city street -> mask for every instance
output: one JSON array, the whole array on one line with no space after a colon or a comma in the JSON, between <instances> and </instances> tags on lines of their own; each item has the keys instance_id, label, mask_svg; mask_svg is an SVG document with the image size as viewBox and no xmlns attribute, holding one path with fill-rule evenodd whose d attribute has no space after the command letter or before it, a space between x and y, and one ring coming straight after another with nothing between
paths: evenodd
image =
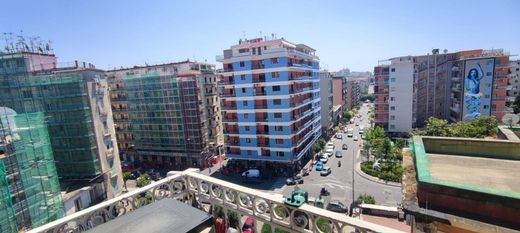
<instances>
[{"instance_id":1,"label":"city street","mask_svg":"<svg viewBox=\"0 0 520 233\"><path fill-rule=\"evenodd\" d=\"M354 124L349 124L348 128L354 128L354 136L358 137L359 141L354 141L352 137L348 137L344 132L342 139L333 138L332 140L335 146L335 151L341 151L343 158L337 158L333 155L325 165L331 167L332 173L327 176L320 176L319 172L314 169L308 176L304 177L304 183L298 186L309 193L310 199L312 200L318 197L320 189L324 187L332 194L328 197L323 198L327 201L332 199L340 201L348 205L352 202L352 186L353 181L352 176L354 174L354 199L363 194L369 194L375 198L377 204L389 206L397 206L401 201L401 188L383 184L372 181L365 178L353 171L354 164L361 161L359 153L362 143L361 135L359 133L359 127L364 126L365 130L370 124L369 122L368 105L363 105L358 113L361 115L361 120L356 117ZM289 194L293 191L295 186L284 186L280 191L285 195ZM348 150L342 150L342 144L348 144ZM341 167L338 167L338 161L341 161ZM357 122L360 126L354 126ZM355 160L353 165L353 155Z\"/></svg>"}]
</instances>

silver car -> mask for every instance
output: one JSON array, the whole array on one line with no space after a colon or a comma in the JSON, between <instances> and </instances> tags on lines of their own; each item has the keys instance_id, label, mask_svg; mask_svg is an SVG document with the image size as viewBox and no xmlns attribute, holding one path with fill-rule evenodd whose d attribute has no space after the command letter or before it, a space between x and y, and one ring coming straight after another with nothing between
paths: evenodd
<instances>
[{"instance_id":1,"label":"silver car","mask_svg":"<svg viewBox=\"0 0 520 233\"><path fill-rule=\"evenodd\" d=\"M330 174L331 172L331 168L329 167L323 167L321 171L320 170L320 175L322 176L326 176Z\"/></svg>"}]
</instances>

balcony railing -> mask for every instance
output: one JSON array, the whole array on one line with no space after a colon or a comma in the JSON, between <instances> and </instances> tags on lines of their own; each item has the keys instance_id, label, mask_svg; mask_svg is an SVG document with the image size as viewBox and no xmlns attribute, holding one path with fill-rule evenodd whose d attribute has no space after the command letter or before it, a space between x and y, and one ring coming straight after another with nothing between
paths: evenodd
<instances>
[{"instance_id":1,"label":"balcony railing","mask_svg":"<svg viewBox=\"0 0 520 233\"><path fill-rule=\"evenodd\" d=\"M218 206L224 208L226 214L229 210L244 216L253 216L260 221L271 224L275 227L292 232L323 232L324 227L329 232L340 232L349 231L394 233L399 231L330 211L306 204L299 207L286 206L282 196L259 191L200 174L189 169L172 176L163 179L133 191L62 218L29 231L30 233L51 232L83 232L137 210L149 204L165 198L173 198L208 212ZM318 230L318 223L323 219L329 220L325 223ZM238 217L239 227L243 224L242 219Z\"/></svg>"}]
</instances>

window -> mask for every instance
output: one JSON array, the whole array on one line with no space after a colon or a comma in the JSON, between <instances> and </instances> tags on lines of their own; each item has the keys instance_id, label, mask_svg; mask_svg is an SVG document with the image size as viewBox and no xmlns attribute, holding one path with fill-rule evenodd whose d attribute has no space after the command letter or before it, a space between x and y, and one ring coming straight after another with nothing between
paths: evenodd
<instances>
[{"instance_id":1,"label":"window","mask_svg":"<svg viewBox=\"0 0 520 233\"><path fill-rule=\"evenodd\" d=\"M272 77L273 78L279 78L280 76L279 72L273 72L271 73Z\"/></svg>"},{"instance_id":2,"label":"window","mask_svg":"<svg viewBox=\"0 0 520 233\"><path fill-rule=\"evenodd\" d=\"M391 72L395 72L395 68L391 68Z\"/></svg>"},{"instance_id":3,"label":"window","mask_svg":"<svg viewBox=\"0 0 520 233\"><path fill-rule=\"evenodd\" d=\"M281 103L281 99L274 99L273 102L274 105L280 105Z\"/></svg>"},{"instance_id":4,"label":"window","mask_svg":"<svg viewBox=\"0 0 520 233\"><path fill-rule=\"evenodd\" d=\"M390 80L391 82L395 82L396 80L396 78L391 78Z\"/></svg>"},{"instance_id":5,"label":"window","mask_svg":"<svg viewBox=\"0 0 520 233\"><path fill-rule=\"evenodd\" d=\"M276 144L283 144L284 142L284 140L282 139L277 139L275 140Z\"/></svg>"},{"instance_id":6,"label":"window","mask_svg":"<svg viewBox=\"0 0 520 233\"><path fill-rule=\"evenodd\" d=\"M247 155L252 155L252 151L250 150L248 150L246 151Z\"/></svg>"},{"instance_id":7,"label":"window","mask_svg":"<svg viewBox=\"0 0 520 233\"><path fill-rule=\"evenodd\" d=\"M249 118L249 114L248 113L244 113L243 115L244 119L248 119Z\"/></svg>"},{"instance_id":8,"label":"window","mask_svg":"<svg viewBox=\"0 0 520 233\"><path fill-rule=\"evenodd\" d=\"M272 90L275 91L280 91L280 86L278 85L274 86L272 86Z\"/></svg>"},{"instance_id":9,"label":"window","mask_svg":"<svg viewBox=\"0 0 520 233\"><path fill-rule=\"evenodd\" d=\"M390 97L390 101L395 101L395 97Z\"/></svg>"},{"instance_id":10,"label":"window","mask_svg":"<svg viewBox=\"0 0 520 233\"><path fill-rule=\"evenodd\" d=\"M490 107L487 105L483 105L483 109L488 109Z\"/></svg>"},{"instance_id":11,"label":"window","mask_svg":"<svg viewBox=\"0 0 520 233\"><path fill-rule=\"evenodd\" d=\"M391 120L395 120L395 116L393 115L391 115L390 118Z\"/></svg>"},{"instance_id":12,"label":"window","mask_svg":"<svg viewBox=\"0 0 520 233\"><path fill-rule=\"evenodd\" d=\"M245 131L250 131L250 126L245 126L244 129L245 127Z\"/></svg>"},{"instance_id":13,"label":"window","mask_svg":"<svg viewBox=\"0 0 520 233\"><path fill-rule=\"evenodd\" d=\"M248 101L243 101L243 106L248 106Z\"/></svg>"},{"instance_id":14,"label":"window","mask_svg":"<svg viewBox=\"0 0 520 233\"><path fill-rule=\"evenodd\" d=\"M251 143L251 138L245 138L246 143Z\"/></svg>"},{"instance_id":15,"label":"window","mask_svg":"<svg viewBox=\"0 0 520 233\"><path fill-rule=\"evenodd\" d=\"M283 131L283 126L275 126L275 131L279 131L277 132Z\"/></svg>"},{"instance_id":16,"label":"window","mask_svg":"<svg viewBox=\"0 0 520 233\"><path fill-rule=\"evenodd\" d=\"M282 117L282 113L277 112L275 113L274 114L274 118L281 118Z\"/></svg>"},{"instance_id":17,"label":"window","mask_svg":"<svg viewBox=\"0 0 520 233\"><path fill-rule=\"evenodd\" d=\"M246 75L241 75L240 78L242 81L246 80Z\"/></svg>"},{"instance_id":18,"label":"window","mask_svg":"<svg viewBox=\"0 0 520 233\"><path fill-rule=\"evenodd\" d=\"M271 58L271 63L274 64L278 64L278 58Z\"/></svg>"},{"instance_id":19,"label":"window","mask_svg":"<svg viewBox=\"0 0 520 233\"><path fill-rule=\"evenodd\" d=\"M245 65L246 64L242 61L238 64L240 64L240 67L244 67Z\"/></svg>"},{"instance_id":20,"label":"window","mask_svg":"<svg viewBox=\"0 0 520 233\"><path fill-rule=\"evenodd\" d=\"M394 92L395 91L395 87L392 87L391 86L390 91Z\"/></svg>"},{"instance_id":21,"label":"window","mask_svg":"<svg viewBox=\"0 0 520 233\"><path fill-rule=\"evenodd\" d=\"M284 152L278 151L276 152L276 156L281 157L285 156L284 155Z\"/></svg>"},{"instance_id":22,"label":"window","mask_svg":"<svg viewBox=\"0 0 520 233\"><path fill-rule=\"evenodd\" d=\"M246 88L242 88L242 93L246 93Z\"/></svg>"},{"instance_id":23,"label":"window","mask_svg":"<svg viewBox=\"0 0 520 233\"><path fill-rule=\"evenodd\" d=\"M252 54L255 55L256 53L256 48L252 48Z\"/></svg>"},{"instance_id":24,"label":"window","mask_svg":"<svg viewBox=\"0 0 520 233\"><path fill-rule=\"evenodd\" d=\"M391 110L395 110L395 106L391 106L390 109Z\"/></svg>"},{"instance_id":25,"label":"window","mask_svg":"<svg viewBox=\"0 0 520 233\"><path fill-rule=\"evenodd\" d=\"M395 125L391 124L390 127L390 129L395 129Z\"/></svg>"}]
</instances>

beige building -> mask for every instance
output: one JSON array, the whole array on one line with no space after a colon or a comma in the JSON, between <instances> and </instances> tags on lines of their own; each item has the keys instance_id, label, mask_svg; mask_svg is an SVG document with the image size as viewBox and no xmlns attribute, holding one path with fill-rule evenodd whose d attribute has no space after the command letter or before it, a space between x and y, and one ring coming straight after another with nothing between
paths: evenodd
<instances>
[{"instance_id":1,"label":"beige building","mask_svg":"<svg viewBox=\"0 0 520 233\"><path fill-rule=\"evenodd\" d=\"M220 111L220 99L217 89L217 77L213 64L188 61L156 65L138 66L116 70L107 71L106 75L109 82L114 120L116 124L116 128L118 143L121 149L121 157L128 162L142 162L153 167L180 169L187 167L204 167L215 158L214 156L223 154L223 140L222 119Z\"/></svg>"}]
</instances>

